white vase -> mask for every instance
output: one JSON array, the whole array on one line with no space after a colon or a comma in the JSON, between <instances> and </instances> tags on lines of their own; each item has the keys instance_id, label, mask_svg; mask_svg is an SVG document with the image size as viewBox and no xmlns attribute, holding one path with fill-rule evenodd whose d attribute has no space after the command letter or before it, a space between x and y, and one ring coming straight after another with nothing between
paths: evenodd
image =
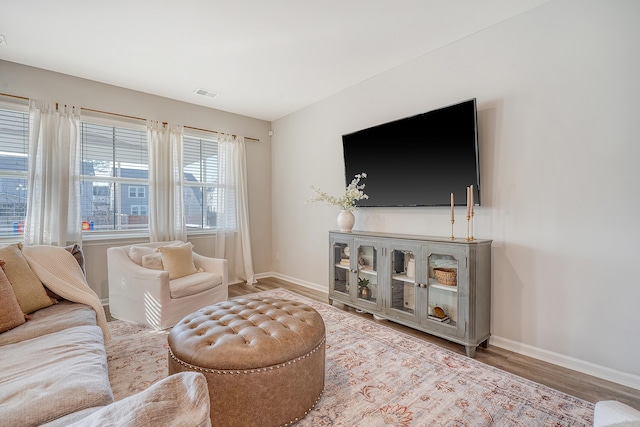
<instances>
[{"instance_id":1,"label":"white vase","mask_svg":"<svg viewBox=\"0 0 640 427\"><path fill-rule=\"evenodd\" d=\"M407 277L411 278L415 278L415 259L412 258L411 260L410 258L407 264L406 273Z\"/></svg>"},{"instance_id":2,"label":"white vase","mask_svg":"<svg viewBox=\"0 0 640 427\"><path fill-rule=\"evenodd\" d=\"M351 232L355 222L355 217L353 213L348 210L342 210L339 214L337 218L337 223L340 231L347 232Z\"/></svg>"}]
</instances>

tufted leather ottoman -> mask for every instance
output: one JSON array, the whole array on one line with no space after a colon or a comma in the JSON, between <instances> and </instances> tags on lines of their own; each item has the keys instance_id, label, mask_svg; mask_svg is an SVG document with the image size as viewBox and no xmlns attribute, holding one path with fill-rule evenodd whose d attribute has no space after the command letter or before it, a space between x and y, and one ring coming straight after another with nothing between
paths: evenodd
<instances>
[{"instance_id":1,"label":"tufted leather ottoman","mask_svg":"<svg viewBox=\"0 0 640 427\"><path fill-rule=\"evenodd\" d=\"M325 327L321 316L309 306L293 301L269 298L245 297L208 306L185 317L171 331L168 338L169 348L168 366L169 374L185 371L195 371L203 373L207 379L211 403L211 420L213 426L287 426L303 418L318 401L324 387L325 345Z\"/></svg>"}]
</instances>

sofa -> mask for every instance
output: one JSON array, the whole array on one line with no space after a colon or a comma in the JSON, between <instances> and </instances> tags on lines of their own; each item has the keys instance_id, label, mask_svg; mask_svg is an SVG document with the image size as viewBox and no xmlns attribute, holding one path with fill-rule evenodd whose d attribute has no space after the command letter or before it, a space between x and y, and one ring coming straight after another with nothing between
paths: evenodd
<instances>
[{"instance_id":1,"label":"sofa","mask_svg":"<svg viewBox=\"0 0 640 427\"><path fill-rule=\"evenodd\" d=\"M97 297L86 283L77 252L75 258L70 249L47 246L28 246L16 244L0 246L0 362L0 424L10 426L118 425L123 426L164 425L184 425L187 418L189 425L209 425L209 396L203 374L183 376L174 375L131 397L115 403L109 382L106 349L109 334L103 309Z\"/></svg>"},{"instance_id":2,"label":"sofa","mask_svg":"<svg viewBox=\"0 0 640 427\"><path fill-rule=\"evenodd\" d=\"M640 411L620 402L613 400L605 400L596 403L594 409L594 427L640 427Z\"/></svg>"}]
</instances>

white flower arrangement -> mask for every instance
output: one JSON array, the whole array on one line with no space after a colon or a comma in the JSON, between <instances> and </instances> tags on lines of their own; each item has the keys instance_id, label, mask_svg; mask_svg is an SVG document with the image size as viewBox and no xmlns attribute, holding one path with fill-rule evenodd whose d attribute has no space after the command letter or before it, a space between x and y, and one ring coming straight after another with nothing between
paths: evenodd
<instances>
[{"instance_id":1,"label":"white flower arrangement","mask_svg":"<svg viewBox=\"0 0 640 427\"><path fill-rule=\"evenodd\" d=\"M356 201L370 198L362 191L366 184L360 184L360 180L367 177L366 173L355 174L355 177L347 187L345 193L342 197L338 197L332 196L318 189L312 185L309 186L317 195L306 201L309 202L325 202L331 205L338 206L342 209L350 211L357 209L355 203Z\"/></svg>"}]
</instances>

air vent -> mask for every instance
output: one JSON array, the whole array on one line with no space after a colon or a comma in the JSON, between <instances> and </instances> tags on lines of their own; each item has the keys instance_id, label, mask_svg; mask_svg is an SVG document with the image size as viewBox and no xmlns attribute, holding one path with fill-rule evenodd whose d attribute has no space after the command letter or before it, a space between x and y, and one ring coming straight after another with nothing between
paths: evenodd
<instances>
[{"instance_id":1,"label":"air vent","mask_svg":"<svg viewBox=\"0 0 640 427\"><path fill-rule=\"evenodd\" d=\"M205 89L199 88L194 91L195 94L209 97L214 98L219 95L218 94L214 92Z\"/></svg>"}]
</instances>

